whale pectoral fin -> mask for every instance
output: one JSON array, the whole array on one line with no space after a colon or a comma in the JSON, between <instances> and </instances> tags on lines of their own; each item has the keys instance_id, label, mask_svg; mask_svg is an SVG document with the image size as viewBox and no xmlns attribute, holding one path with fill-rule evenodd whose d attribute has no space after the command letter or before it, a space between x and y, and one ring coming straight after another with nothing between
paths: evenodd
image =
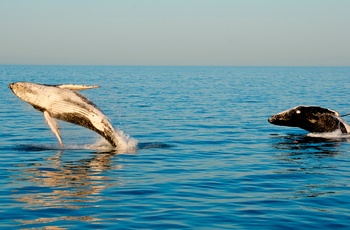
<instances>
[{"instance_id":1,"label":"whale pectoral fin","mask_svg":"<svg viewBox=\"0 0 350 230\"><path fill-rule=\"evenodd\" d=\"M56 136L59 142L62 147L64 146L61 138L60 133L59 127L55 119L52 117L50 115L47 111L44 111L44 116L47 124L48 124L52 131Z\"/></svg>"},{"instance_id":2,"label":"whale pectoral fin","mask_svg":"<svg viewBox=\"0 0 350 230\"><path fill-rule=\"evenodd\" d=\"M95 86L97 85L93 86L82 85L68 84L63 84L55 86L62 89L78 90L83 90L97 88L101 87L99 86Z\"/></svg>"}]
</instances>

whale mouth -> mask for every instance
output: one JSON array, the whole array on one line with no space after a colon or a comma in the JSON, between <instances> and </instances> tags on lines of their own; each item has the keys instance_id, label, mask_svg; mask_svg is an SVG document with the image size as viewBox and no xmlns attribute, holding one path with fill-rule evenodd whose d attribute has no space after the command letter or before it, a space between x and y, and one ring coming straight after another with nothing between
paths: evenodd
<instances>
[{"instance_id":1,"label":"whale mouth","mask_svg":"<svg viewBox=\"0 0 350 230\"><path fill-rule=\"evenodd\" d=\"M283 118L285 117L278 115L274 115L269 118L268 117L268 122L274 125L285 126L294 126L287 120Z\"/></svg>"},{"instance_id":2,"label":"whale mouth","mask_svg":"<svg viewBox=\"0 0 350 230\"><path fill-rule=\"evenodd\" d=\"M272 117L268 118L268 122L272 124L274 124L278 123L279 119L275 116L270 116Z\"/></svg>"},{"instance_id":3,"label":"whale mouth","mask_svg":"<svg viewBox=\"0 0 350 230\"><path fill-rule=\"evenodd\" d=\"M8 87L9 88L13 91L13 89L14 83L10 83Z\"/></svg>"}]
</instances>

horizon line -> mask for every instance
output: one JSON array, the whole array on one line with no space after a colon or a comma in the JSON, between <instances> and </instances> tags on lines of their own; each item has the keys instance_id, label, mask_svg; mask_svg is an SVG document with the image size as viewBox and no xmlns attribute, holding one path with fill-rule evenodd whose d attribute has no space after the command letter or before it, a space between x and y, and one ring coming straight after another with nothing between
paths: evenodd
<instances>
[{"instance_id":1,"label":"horizon line","mask_svg":"<svg viewBox=\"0 0 350 230\"><path fill-rule=\"evenodd\" d=\"M165 65L161 64L157 65L153 65L142 64L138 65L134 64L127 65L109 64L1 64L0 62L0 66L70 66L75 67L73 66L80 67L111 67L350 67L350 65Z\"/></svg>"}]
</instances>

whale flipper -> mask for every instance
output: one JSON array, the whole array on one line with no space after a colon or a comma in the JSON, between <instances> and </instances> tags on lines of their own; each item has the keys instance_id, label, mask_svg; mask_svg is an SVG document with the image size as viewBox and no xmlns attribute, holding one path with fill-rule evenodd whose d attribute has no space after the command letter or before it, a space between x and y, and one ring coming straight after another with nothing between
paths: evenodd
<instances>
[{"instance_id":1,"label":"whale flipper","mask_svg":"<svg viewBox=\"0 0 350 230\"><path fill-rule=\"evenodd\" d=\"M83 90L95 88L99 88L101 86L95 86L97 85L92 86L84 85L68 84L63 84L55 86L62 89L78 90Z\"/></svg>"},{"instance_id":2,"label":"whale flipper","mask_svg":"<svg viewBox=\"0 0 350 230\"><path fill-rule=\"evenodd\" d=\"M52 131L56 136L61 146L63 147L64 145L61 138L60 133L59 127L55 119L52 117L50 115L47 111L44 111L44 116L47 123L51 129Z\"/></svg>"}]
</instances>

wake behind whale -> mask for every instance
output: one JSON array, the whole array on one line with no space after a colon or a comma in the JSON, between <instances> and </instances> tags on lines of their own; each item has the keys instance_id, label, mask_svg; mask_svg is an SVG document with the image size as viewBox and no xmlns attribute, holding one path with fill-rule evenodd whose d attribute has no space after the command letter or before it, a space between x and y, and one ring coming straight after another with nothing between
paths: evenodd
<instances>
[{"instance_id":1,"label":"wake behind whale","mask_svg":"<svg viewBox=\"0 0 350 230\"><path fill-rule=\"evenodd\" d=\"M91 101L76 91L94 88L98 88L100 86L72 85L74 84L62 85L45 85L26 82L18 82L16 83L12 83L8 86L13 92L17 96L24 101L32 105L36 109L44 113L44 115L46 122L56 136L61 146L64 147L59 127L55 119L61 120L87 128L101 135L113 148L126 151L131 149L135 149L138 141L123 133L125 132L113 128L108 117Z\"/></svg>"}]
</instances>

